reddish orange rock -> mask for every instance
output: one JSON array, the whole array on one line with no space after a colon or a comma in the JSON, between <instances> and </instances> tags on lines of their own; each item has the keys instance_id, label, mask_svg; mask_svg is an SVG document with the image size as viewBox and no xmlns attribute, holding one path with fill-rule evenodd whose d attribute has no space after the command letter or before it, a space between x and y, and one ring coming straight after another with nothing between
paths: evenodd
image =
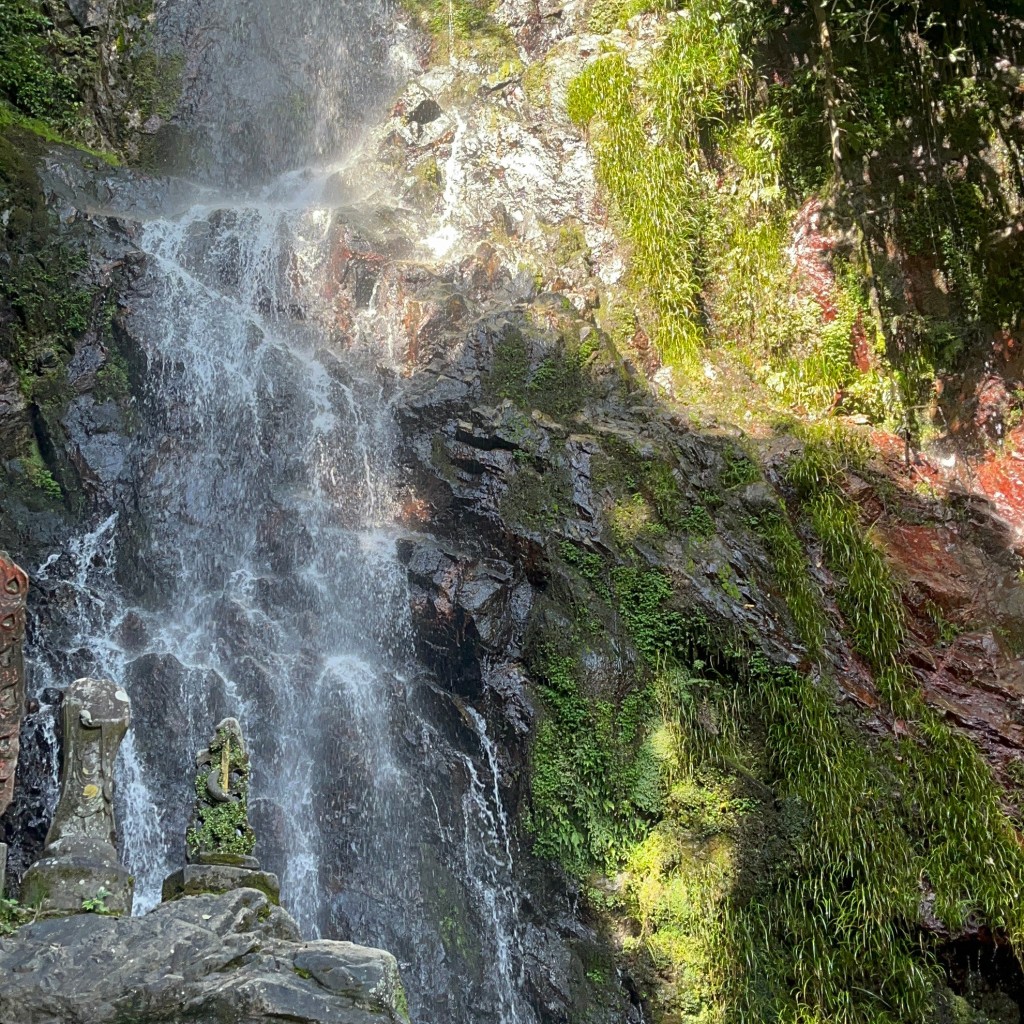
<instances>
[{"instance_id":1,"label":"reddish orange rock","mask_svg":"<svg viewBox=\"0 0 1024 1024\"><path fill-rule=\"evenodd\" d=\"M12 800L19 747L19 736L25 701L23 646L25 631L25 612L29 578L4 552L0 552L0 815L6 810Z\"/></svg>"}]
</instances>

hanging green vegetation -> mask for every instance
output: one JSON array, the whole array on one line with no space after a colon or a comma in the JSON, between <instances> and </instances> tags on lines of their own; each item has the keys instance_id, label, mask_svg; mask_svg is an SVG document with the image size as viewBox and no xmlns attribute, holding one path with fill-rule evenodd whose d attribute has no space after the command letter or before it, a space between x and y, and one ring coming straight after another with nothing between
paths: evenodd
<instances>
[{"instance_id":1,"label":"hanging green vegetation","mask_svg":"<svg viewBox=\"0 0 1024 1024\"><path fill-rule=\"evenodd\" d=\"M687 371L710 348L735 360L782 402L819 416L838 404L881 421L902 422L901 394L878 369L859 370L853 361L853 338L858 337L873 363L884 367L884 344L866 298L863 279L855 265L837 261L835 294L826 303L803 287L791 247L794 220L804 200L785 186L787 131L781 106L751 99L754 78L750 50L758 6L727 0L698 0L667 21L660 43L643 63L629 59L627 50L608 47L571 84L567 98L568 116L587 131L603 181L631 248L630 283L662 359ZM671 5L611 4L594 8L595 25L625 23L617 17Z\"/></svg>"},{"instance_id":2,"label":"hanging green vegetation","mask_svg":"<svg viewBox=\"0 0 1024 1024\"><path fill-rule=\"evenodd\" d=\"M493 16L497 0L400 0L401 5L411 14L434 36L438 56L448 59L470 55L490 61L517 56L507 28Z\"/></svg>"},{"instance_id":3,"label":"hanging green vegetation","mask_svg":"<svg viewBox=\"0 0 1024 1024\"><path fill-rule=\"evenodd\" d=\"M1000 791L978 752L925 705L905 664L906 630L898 583L842 489L848 471L867 472L865 447L854 437L824 426L811 431L788 473L795 509L819 537L826 567L836 578L842 630L874 671L893 729L881 735L841 702L829 676L772 665L749 642L722 632L682 605L670 575L627 554L626 564L563 542L558 556L622 628L640 656L634 687L614 699L589 691L580 637L567 646L542 646L535 673L545 713L534 747L529 823L540 851L587 880L594 911L630 919L622 954L650 997L655 1021L720 1024L767 1020L798 1024L910 1024L932 1020L948 994L922 915L934 915L954 931L973 918L1014 938L1020 934L1024 851L1000 804ZM785 507L760 513L756 524L798 629L811 655L821 652L826 630L824 605Z\"/></svg>"},{"instance_id":4,"label":"hanging green vegetation","mask_svg":"<svg viewBox=\"0 0 1024 1024\"><path fill-rule=\"evenodd\" d=\"M969 365L997 331L1016 331L1024 320L1024 264L1016 246L1024 201L1020 171L1024 142L1020 119L1009 115L1020 85L1013 55L1018 4L865 4L848 0L782 5L753 0L599 0L591 6L590 29L610 34L644 11L661 16L660 39L651 43L652 20L615 32L569 88L566 111L587 132L603 184L632 253L626 293L612 302L636 311L663 360L685 371L695 393L703 386L694 364L707 359L736 368L764 387L769 401L814 419L837 409L866 416L917 441L942 424L938 380ZM813 242L802 251L795 242L809 230Z\"/></svg>"},{"instance_id":5,"label":"hanging green vegetation","mask_svg":"<svg viewBox=\"0 0 1024 1024\"><path fill-rule=\"evenodd\" d=\"M863 463L864 449L835 428L822 427L811 433L803 455L791 466L790 477L810 515L830 569L842 579L837 595L852 645L873 667L879 690L897 719L907 724L907 735L899 742L898 771L902 792L911 794L916 825L930 841L922 854L924 875L934 888L937 914L953 928L962 926L971 912L980 913L992 926L1005 928L1015 937L1022 926L1019 905L1024 879L1024 849L1001 805L1001 791L973 745L964 737L953 732L923 700L905 658L906 623L898 585L884 557L861 526L856 506L839 487L847 470Z\"/></svg>"},{"instance_id":6,"label":"hanging green vegetation","mask_svg":"<svg viewBox=\"0 0 1024 1024\"><path fill-rule=\"evenodd\" d=\"M19 113L62 129L71 126L80 105L79 80L96 59L89 40L59 32L42 5L34 0L0 0L0 97Z\"/></svg>"},{"instance_id":7,"label":"hanging green vegetation","mask_svg":"<svg viewBox=\"0 0 1024 1024\"><path fill-rule=\"evenodd\" d=\"M580 126L589 126L601 178L614 199L632 249L631 271L636 287L655 314L655 341L664 357L684 364L695 357L701 342L701 294L707 271L707 236L717 230L714 218L712 171L700 157L699 136L723 115L728 91L741 73L741 59L735 33L723 23L713 3L695 3L687 18L675 19L660 50L639 78L620 52L607 53L588 66L570 87L567 102L568 115Z\"/></svg>"}]
</instances>

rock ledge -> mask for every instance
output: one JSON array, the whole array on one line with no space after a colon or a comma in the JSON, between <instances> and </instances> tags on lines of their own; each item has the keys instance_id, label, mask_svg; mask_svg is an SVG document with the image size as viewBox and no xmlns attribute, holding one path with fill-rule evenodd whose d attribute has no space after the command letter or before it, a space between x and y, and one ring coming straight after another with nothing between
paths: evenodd
<instances>
[{"instance_id":1,"label":"rock ledge","mask_svg":"<svg viewBox=\"0 0 1024 1024\"><path fill-rule=\"evenodd\" d=\"M0 943L0 1024L214 1024L262 1024L286 1020L298 1024L373 1024L406 1022L405 999L394 957L383 951L335 941L303 942L291 917L256 890L243 889L220 895L193 896L163 905L142 918L120 918L85 914L33 923Z\"/></svg>"}]
</instances>

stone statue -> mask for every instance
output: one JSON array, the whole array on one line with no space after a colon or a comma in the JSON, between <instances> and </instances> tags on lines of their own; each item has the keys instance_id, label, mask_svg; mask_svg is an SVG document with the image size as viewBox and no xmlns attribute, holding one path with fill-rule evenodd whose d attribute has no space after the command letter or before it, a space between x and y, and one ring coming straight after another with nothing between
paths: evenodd
<instances>
[{"instance_id":1,"label":"stone statue","mask_svg":"<svg viewBox=\"0 0 1024 1024\"><path fill-rule=\"evenodd\" d=\"M119 746L130 724L129 696L108 680L80 679L65 693L63 709L63 748L61 793L42 857L27 872L22 885L22 903L41 909L44 914L67 914L93 908L116 914L130 914L133 900L133 880L119 861L115 845L115 824L113 808L114 768Z\"/></svg>"},{"instance_id":2,"label":"stone statue","mask_svg":"<svg viewBox=\"0 0 1024 1024\"><path fill-rule=\"evenodd\" d=\"M0 551L0 815L5 812L12 800L19 749L19 737L25 702L25 687L23 657L23 646L25 631L25 610L28 588L28 577L4 552ZM0 897L4 893L7 847L0 843Z\"/></svg>"},{"instance_id":3,"label":"stone statue","mask_svg":"<svg viewBox=\"0 0 1024 1024\"><path fill-rule=\"evenodd\" d=\"M164 901L205 892L224 892L238 888L254 888L263 891L276 903L279 899L279 885L275 875L261 871L259 861L252 856L256 837L248 819L249 757L240 725L236 719L228 718L218 724L208 748L197 755L195 785L196 803L191 823L186 833L187 865L167 878L163 887Z\"/></svg>"}]
</instances>

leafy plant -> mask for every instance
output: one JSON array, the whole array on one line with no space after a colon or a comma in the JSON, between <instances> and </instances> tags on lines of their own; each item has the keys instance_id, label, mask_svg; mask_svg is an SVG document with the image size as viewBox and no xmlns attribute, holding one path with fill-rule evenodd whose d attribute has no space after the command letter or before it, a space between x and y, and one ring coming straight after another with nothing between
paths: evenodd
<instances>
[{"instance_id":1,"label":"leafy plant","mask_svg":"<svg viewBox=\"0 0 1024 1024\"><path fill-rule=\"evenodd\" d=\"M105 901L113 894L105 888L101 887L93 896L83 898L81 905L83 911L103 916L110 915L112 912Z\"/></svg>"},{"instance_id":2,"label":"leafy plant","mask_svg":"<svg viewBox=\"0 0 1024 1024\"><path fill-rule=\"evenodd\" d=\"M0 94L14 107L28 116L56 125L65 125L73 118L79 104L78 80L83 64L91 64L95 58L87 48L88 44L59 33L41 4L32 0L0 0Z\"/></svg>"},{"instance_id":3,"label":"leafy plant","mask_svg":"<svg viewBox=\"0 0 1024 1024\"><path fill-rule=\"evenodd\" d=\"M18 928L29 920L30 916L29 910L21 905L15 900L0 897L0 936L13 934Z\"/></svg>"}]
</instances>

